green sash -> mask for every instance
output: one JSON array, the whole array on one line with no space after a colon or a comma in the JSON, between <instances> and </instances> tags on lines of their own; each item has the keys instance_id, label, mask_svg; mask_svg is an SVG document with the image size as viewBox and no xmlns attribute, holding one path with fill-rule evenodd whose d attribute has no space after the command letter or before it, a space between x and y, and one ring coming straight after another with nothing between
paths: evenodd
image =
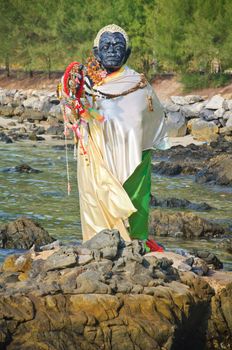
<instances>
[{"instance_id":1,"label":"green sash","mask_svg":"<svg viewBox=\"0 0 232 350\"><path fill-rule=\"evenodd\" d=\"M143 151L142 157L142 161L137 167L133 173L126 181L123 185L137 211L130 216L129 219L130 228L129 229L130 237L133 239L146 240L148 237L148 231L149 209L151 186L151 150Z\"/></svg>"}]
</instances>

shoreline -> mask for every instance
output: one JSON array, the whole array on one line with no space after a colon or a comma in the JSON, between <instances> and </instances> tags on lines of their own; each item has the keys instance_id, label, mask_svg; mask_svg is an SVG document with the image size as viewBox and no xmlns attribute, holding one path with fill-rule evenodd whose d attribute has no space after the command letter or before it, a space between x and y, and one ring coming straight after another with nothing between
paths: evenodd
<instances>
[{"instance_id":1,"label":"shoreline","mask_svg":"<svg viewBox=\"0 0 232 350\"><path fill-rule=\"evenodd\" d=\"M35 124L35 125L39 127L40 126L44 127L46 131L50 126L47 121L43 121L38 123L34 123L26 122L20 123L17 121L17 117L13 117L7 118L9 117L0 116L0 131L9 131L13 130L17 128L21 128ZM191 144L200 145L201 145L207 142L195 140L192 135L185 135L187 136L173 137L169 137L171 147L179 145L185 147ZM66 140L64 140L54 137L56 135L47 135L46 133L41 135L45 140L38 141L26 140L17 140L13 142L16 143L20 143L25 142L35 144L38 142L41 143L53 144L58 142L60 144L64 144ZM14 126L8 124L12 122L16 123L15 124ZM72 139L69 139L68 142L72 144ZM61 125L64 123L60 123ZM26 132L30 132L29 130Z\"/></svg>"}]
</instances>

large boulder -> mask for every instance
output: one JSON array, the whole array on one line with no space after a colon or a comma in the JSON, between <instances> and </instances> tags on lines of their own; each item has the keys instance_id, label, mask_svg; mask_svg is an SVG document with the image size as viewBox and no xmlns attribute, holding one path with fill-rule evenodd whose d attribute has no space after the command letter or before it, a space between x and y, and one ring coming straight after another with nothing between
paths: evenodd
<instances>
[{"instance_id":1,"label":"large boulder","mask_svg":"<svg viewBox=\"0 0 232 350\"><path fill-rule=\"evenodd\" d=\"M32 168L32 167L25 163L23 163L14 167L6 168L4 168L0 171L6 173L25 173L29 174L34 173L40 173L43 171L36 169Z\"/></svg>"},{"instance_id":2,"label":"large boulder","mask_svg":"<svg viewBox=\"0 0 232 350\"><path fill-rule=\"evenodd\" d=\"M216 248L219 248L223 249L230 254L232 254L232 237L226 237L228 238L224 238L218 242L216 246L218 247Z\"/></svg>"},{"instance_id":3,"label":"large boulder","mask_svg":"<svg viewBox=\"0 0 232 350\"><path fill-rule=\"evenodd\" d=\"M159 198L159 199L153 196L151 196L151 200L150 202L151 206L155 207L168 208L179 208L191 210L200 211L205 211L213 209L210 205L204 202L198 203L194 203L189 201L189 200L171 197L164 198L164 199Z\"/></svg>"},{"instance_id":4,"label":"large boulder","mask_svg":"<svg viewBox=\"0 0 232 350\"><path fill-rule=\"evenodd\" d=\"M228 111L228 110L232 110L232 100L230 99L226 99L228 100L224 100L223 104L223 108Z\"/></svg>"},{"instance_id":5,"label":"large boulder","mask_svg":"<svg viewBox=\"0 0 232 350\"><path fill-rule=\"evenodd\" d=\"M226 123L226 127L232 127L232 114L228 119Z\"/></svg>"},{"instance_id":6,"label":"large boulder","mask_svg":"<svg viewBox=\"0 0 232 350\"><path fill-rule=\"evenodd\" d=\"M207 276L207 281L191 272L178 272L169 257L145 255L138 242L126 243L121 241L116 231L105 231L100 238L89 243L91 249L80 246L71 246L52 251L44 251L40 253L28 253L11 259L14 268L5 262L0 277L0 347L7 350L19 349L90 350L105 349L119 350L123 349L130 350L136 349L156 350L165 349L192 350L196 349L217 350L212 345L220 342L226 350L231 338L231 320L229 316L231 311L231 303L228 302L231 295L229 283L232 279L229 273L223 291L215 296L214 281ZM113 246L117 251L116 256L101 257L101 254L94 254L92 250L106 249L102 238L108 233L114 242ZM219 316L225 316L226 323L221 330L221 325ZM89 256L89 261L83 266L81 256ZM217 306L217 311L214 307L210 314L210 307ZM217 328L216 338L211 342ZM193 338L192 329L197 334Z\"/></svg>"},{"instance_id":7,"label":"large boulder","mask_svg":"<svg viewBox=\"0 0 232 350\"><path fill-rule=\"evenodd\" d=\"M197 173L201 168L201 165L199 168L198 164L195 164L195 162L183 161L176 161L172 162L168 161L161 161L161 162L153 164L152 165L152 170L155 174L171 176L184 175L193 175Z\"/></svg>"},{"instance_id":8,"label":"large boulder","mask_svg":"<svg viewBox=\"0 0 232 350\"><path fill-rule=\"evenodd\" d=\"M58 121L63 121L63 115L62 113L60 104L56 105L57 104L53 104L49 111L49 116L57 118Z\"/></svg>"},{"instance_id":9,"label":"large boulder","mask_svg":"<svg viewBox=\"0 0 232 350\"><path fill-rule=\"evenodd\" d=\"M219 130L218 126L213 122L208 122L203 120L197 119L192 119L191 122L191 128L188 123L188 127L191 129L191 133L194 138L200 141L212 141L217 139Z\"/></svg>"},{"instance_id":10,"label":"large boulder","mask_svg":"<svg viewBox=\"0 0 232 350\"><path fill-rule=\"evenodd\" d=\"M211 159L208 164L202 170L197 173L195 178L196 182L200 183L204 183L208 182L220 185L228 186L232 186L232 155L228 154L222 154L224 155L219 155Z\"/></svg>"},{"instance_id":11,"label":"large boulder","mask_svg":"<svg viewBox=\"0 0 232 350\"><path fill-rule=\"evenodd\" d=\"M14 114L14 108L10 105L4 105L0 106L0 115L1 115L8 118L8 117L12 117Z\"/></svg>"},{"instance_id":12,"label":"large boulder","mask_svg":"<svg viewBox=\"0 0 232 350\"><path fill-rule=\"evenodd\" d=\"M26 217L22 217L8 224L4 224L0 226L0 248L8 248L27 249L31 248L34 244L37 247L53 242L55 240L50 236L49 236L48 232L41 227L40 224Z\"/></svg>"},{"instance_id":13,"label":"large boulder","mask_svg":"<svg viewBox=\"0 0 232 350\"><path fill-rule=\"evenodd\" d=\"M203 102L198 102L200 103L196 103L189 105L185 105L181 107L182 114L188 119L193 118L199 117L200 113L204 107L205 103Z\"/></svg>"},{"instance_id":14,"label":"large boulder","mask_svg":"<svg viewBox=\"0 0 232 350\"><path fill-rule=\"evenodd\" d=\"M223 119L226 121L232 117L232 111L226 111L223 115Z\"/></svg>"},{"instance_id":15,"label":"large boulder","mask_svg":"<svg viewBox=\"0 0 232 350\"><path fill-rule=\"evenodd\" d=\"M201 217L189 212L176 212L172 213L166 212L159 210L152 210L150 217L150 233L156 236L167 236L187 238L192 238L207 237L205 238L214 237L219 237L225 233L225 229L219 225L202 218Z\"/></svg>"},{"instance_id":16,"label":"large boulder","mask_svg":"<svg viewBox=\"0 0 232 350\"><path fill-rule=\"evenodd\" d=\"M209 318L207 323L206 342L206 349L212 350L221 349L232 350L232 312L231 308L232 292L232 281L230 276L224 272L214 272L213 278L205 277L205 279L214 290L216 294L211 298Z\"/></svg>"},{"instance_id":17,"label":"large boulder","mask_svg":"<svg viewBox=\"0 0 232 350\"><path fill-rule=\"evenodd\" d=\"M23 101L22 105L26 108L33 109L35 108L33 107L38 107L38 104L40 104L39 98L34 96L32 96Z\"/></svg>"},{"instance_id":18,"label":"large boulder","mask_svg":"<svg viewBox=\"0 0 232 350\"><path fill-rule=\"evenodd\" d=\"M172 102L178 105L184 105L196 103L201 101L205 99L201 96L197 95L187 95L185 96L171 96L171 98Z\"/></svg>"},{"instance_id":19,"label":"large boulder","mask_svg":"<svg viewBox=\"0 0 232 350\"><path fill-rule=\"evenodd\" d=\"M167 115L167 132L169 137L178 137L185 136L186 134L187 127L186 123L185 118L182 114L183 113L175 112L168 112Z\"/></svg>"},{"instance_id":20,"label":"large boulder","mask_svg":"<svg viewBox=\"0 0 232 350\"><path fill-rule=\"evenodd\" d=\"M206 105L206 108L209 109L216 110L223 107L224 99L221 95L216 95L212 97Z\"/></svg>"},{"instance_id":21,"label":"large boulder","mask_svg":"<svg viewBox=\"0 0 232 350\"><path fill-rule=\"evenodd\" d=\"M213 116L214 118L212 119L218 119L223 118L224 112L225 114L225 109L224 108L220 108L214 112Z\"/></svg>"}]
</instances>

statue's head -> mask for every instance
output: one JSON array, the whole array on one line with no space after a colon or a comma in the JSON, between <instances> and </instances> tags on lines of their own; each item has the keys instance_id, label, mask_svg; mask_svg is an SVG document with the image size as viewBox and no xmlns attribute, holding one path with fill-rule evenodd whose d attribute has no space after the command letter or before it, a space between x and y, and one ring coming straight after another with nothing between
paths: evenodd
<instances>
[{"instance_id":1,"label":"statue's head","mask_svg":"<svg viewBox=\"0 0 232 350\"><path fill-rule=\"evenodd\" d=\"M111 24L101 29L98 33L94 41L93 51L96 58L106 70L108 72L113 72L119 69L127 60L130 54L131 50L129 47L129 42L128 37L125 31L120 27L114 24Z\"/></svg>"}]
</instances>

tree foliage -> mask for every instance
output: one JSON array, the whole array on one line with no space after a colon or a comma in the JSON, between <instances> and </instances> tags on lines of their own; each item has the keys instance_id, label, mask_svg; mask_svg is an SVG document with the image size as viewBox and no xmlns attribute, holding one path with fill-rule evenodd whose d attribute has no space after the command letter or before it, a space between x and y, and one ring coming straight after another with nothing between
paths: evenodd
<instances>
[{"instance_id":1,"label":"tree foliage","mask_svg":"<svg viewBox=\"0 0 232 350\"><path fill-rule=\"evenodd\" d=\"M206 72L210 70L210 62L215 58L220 61L224 70L232 67L232 0L92 0L87 1L55 0L0 0L1 19L0 24L0 64L5 66L8 71L10 66L28 71L39 70L63 70L65 66L73 60L84 62L91 52L93 40L97 32L101 27L110 23L115 23L123 27L128 33L132 48L132 53L129 64L136 69L150 75L154 73L154 62L158 62L159 69L165 71L197 72L202 69Z\"/></svg>"}]
</instances>

